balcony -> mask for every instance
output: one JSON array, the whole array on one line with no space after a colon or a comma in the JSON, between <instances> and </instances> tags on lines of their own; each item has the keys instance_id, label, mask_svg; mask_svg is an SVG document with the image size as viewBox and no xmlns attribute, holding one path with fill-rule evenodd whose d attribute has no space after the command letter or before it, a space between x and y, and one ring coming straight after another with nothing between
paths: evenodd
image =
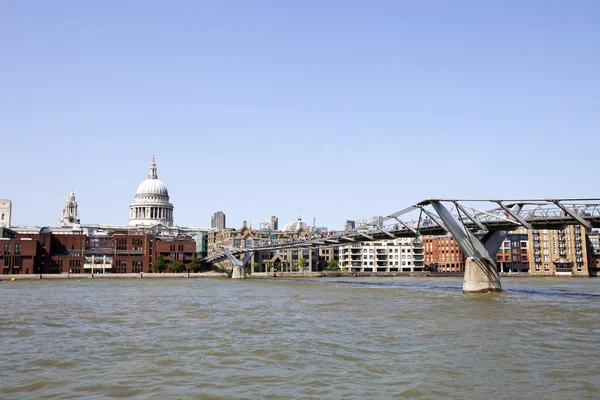
<instances>
[{"instance_id":1,"label":"balcony","mask_svg":"<svg viewBox=\"0 0 600 400\"><path fill-rule=\"evenodd\" d=\"M557 274L572 274L572 267L562 266L557 266L556 269L555 268Z\"/></svg>"}]
</instances>

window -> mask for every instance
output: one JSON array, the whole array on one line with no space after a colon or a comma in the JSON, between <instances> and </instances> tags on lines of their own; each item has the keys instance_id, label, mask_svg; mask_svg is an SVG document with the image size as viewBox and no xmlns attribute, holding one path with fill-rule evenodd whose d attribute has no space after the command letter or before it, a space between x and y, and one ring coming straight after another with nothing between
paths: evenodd
<instances>
[{"instance_id":1,"label":"window","mask_svg":"<svg viewBox=\"0 0 600 400\"><path fill-rule=\"evenodd\" d=\"M117 238L116 241L116 250L126 250L126 238Z\"/></svg>"},{"instance_id":2,"label":"window","mask_svg":"<svg viewBox=\"0 0 600 400\"><path fill-rule=\"evenodd\" d=\"M4 253L6 254L10 254L11 252L11 245L10 243L6 243L4 246Z\"/></svg>"},{"instance_id":3,"label":"window","mask_svg":"<svg viewBox=\"0 0 600 400\"><path fill-rule=\"evenodd\" d=\"M20 254L21 249L21 245L20 243L16 243L14 247L14 254L18 255L19 254Z\"/></svg>"},{"instance_id":4,"label":"window","mask_svg":"<svg viewBox=\"0 0 600 400\"><path fill-rule=\"evenodd\" d=\"M132 240L133 250L143 250L143 240L138 238Z\"/></svg>"}]
</instances>

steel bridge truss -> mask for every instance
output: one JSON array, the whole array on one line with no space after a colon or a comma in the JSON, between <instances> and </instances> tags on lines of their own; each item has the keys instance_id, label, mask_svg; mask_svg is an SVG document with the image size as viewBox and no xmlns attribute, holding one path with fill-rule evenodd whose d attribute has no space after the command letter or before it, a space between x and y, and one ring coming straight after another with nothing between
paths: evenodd
<instances>
[{"instance_id":1,"label":"steel bridge truss","mask_svg":"<svg viewBox=\"0 0 600 400\"><path fill-rule=\"evenodd\" d=\"M467 257L492 259L508 232L523 227L529 229L563 229L569 225L582 225L586 228L600 228L600 198L589 199L491 200L427 199L405 209L395 212L349 231L333 232L323 236L307 236L301 240L269 245L241 248L227 248L230 255L237 256L248 252L323 247L333 247L368 241L392 239L404 237L419 237L423 235L452 235ZM219 253L201 260L207 263L217 262L227 257L225 253Z\"/></svg>"}]
</instances>

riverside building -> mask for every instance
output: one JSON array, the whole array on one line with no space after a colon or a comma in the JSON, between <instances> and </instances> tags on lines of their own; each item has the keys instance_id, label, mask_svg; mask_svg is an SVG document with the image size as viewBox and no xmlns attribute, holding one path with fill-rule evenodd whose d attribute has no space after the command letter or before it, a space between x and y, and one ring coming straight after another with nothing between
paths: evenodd
<instances>
[{"instance_id":1,"label":"riverside building","mask_svg":"<svg viewBox=\"0 0 600 400\"><path fill-rule=\"evenodd\" d=\"M428 269L436 270L439 272L464 272L465 262L465 258L460 248L454 239L449 235L444 236L423 236L423 243L425 263Z\"/></svg>"},{"instance_id":2,"label":"riverside building","mask_svg":"<svg viewBox=\"0 0 600 400\"><path fill-rule=\"evenodd\" d=\"M353 272L419 272L424 270L424 265L423 248L420 240L413 238L397 238L399 239L358 243L342 246L339 249L339 264L340 268Z\"/></svg>"},{"instance_id":3,"label":"riverside building","mask_svg":"<svg viewBox=\"0 0 600 400\"><path fill-rule=\"evenodd\" d=\"M193 228L181 227L174 224L173 213L174 207L171 203L166 185L158 179L156 163L153 155L147 179L138 185L134 198L134 202L129 205L129 225L105 225L81 224L78 206L73 189L67 197L57 227L13 227L14 235L0 237L0 270L1 274L54 273L135 273L152 271L155 262L159 256L165 260L168 271L172 263L179 261L187 267L194 258L206 256L208 228Z\"/></svg>"},{"instance_id":4,"label":"riverside building","mask_svg":"<svg viewBox=\"0 0 600 400\"><path fill-rule=\"evenodd\" d=\"M593 250L591 258L588 249L588 233L584 226L577 225L569 226L562 230L535 229L528 232L528 237L529 247L533 250L533 254L530 258L530 271L531 275L565 275L588 276L596 270L596 262L593 256ZM590 271L590 259L593 259L592 266L594 271Z\"/></svg>"},{"instance_id":5,"label":"riverside building","mask_svg":"<svg viewBox=\"0 0 600 400\"><path fill-rule=\"evenodd\" d=\"M211 230L208 234L208 256L221 252L221 246L241 248L248 248L292 241L301 241L307 235L313 233L304 229L305 225L301 225L299 230L296 225L293 230L283 231L258 230L249 228L246 221L243 221L242 227L236 230L231 228ZM324 269L319 265L319 250L315 248L309 249L288 249L264 251L255 251L249 263L252 272L270 272L274 271L281 272L312 272ZM231 268L229 260L224 260L218 264L223 268ZM298 223L303 224L300 219Z\"/></svg>"}]
</instances>

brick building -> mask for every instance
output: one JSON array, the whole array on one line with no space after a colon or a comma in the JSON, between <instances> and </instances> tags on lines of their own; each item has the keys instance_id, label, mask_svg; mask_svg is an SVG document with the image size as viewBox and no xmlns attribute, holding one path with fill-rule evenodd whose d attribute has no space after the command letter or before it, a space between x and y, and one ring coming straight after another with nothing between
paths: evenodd
<instances>
[{"instance_id":1,"label":"brick building","mask_svg":"<svg viewBox=\"0 0 600 400\"><path fill-rule=\"evenodd\" d=\"M167 272L174 261L181 261L187 269L196 255L196 243L188 236L170 237L158 237L138 232L121 231L105 232L96 232L88 236L81 231L74 230L72 234L53 234L49 228L42 228L38 234L11 234L5 230L0 241L0 274L49 274L72 273L136 273L152 271L152 265L158 256L162 256L167 264Z\"/></svg>"},{"instance_id":2,"label":"brick building","mask_svg":"<svg viewBox=\"0 0 600 400\"><path fill-rule=\"evenodd\" d=\"M442 272L464 272L465 262L465 257L460 248L452 236L449 235L445 236L423 236L423 248L424 252L425 266L431 268L437 268L437 271Z\"/></svg>"},{"instance_id":3,"label":"brick building","mask_svg":"<svg viewBox=\"0 0 600 400\"><path fill-rule=\"evenodd\" d=\"M568 226L561 230L541 229L529 230L528 235L529 247L533 252L530 258L530 273L533 275L569 275L588 276L595 273L596 269L596 262L593 249L588 250L588 246L590 242L587 237L588 233L585 227L577 225L572 226Z\"/></svg>"}]
</instances>

